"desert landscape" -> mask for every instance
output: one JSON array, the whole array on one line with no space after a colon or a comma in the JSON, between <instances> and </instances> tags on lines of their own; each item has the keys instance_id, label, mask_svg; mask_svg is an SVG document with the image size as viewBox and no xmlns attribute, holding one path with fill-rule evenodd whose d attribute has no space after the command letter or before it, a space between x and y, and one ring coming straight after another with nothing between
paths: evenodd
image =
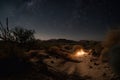
<instances>
[{"instance_id":1,"label":"desert landscape","mask_svg":"<svg viewBox=\"0 0 120 80\"><path fill-rule=\"evenodd\" d=\"M64 39L59 39L43 40L43 41L33 38L29 38L31 37L35 34L27 35L27 40L26 37L26 33L33 30L15 28L14 34L15 35L11 35L12 33L13 32L9 32L9 27L1 27L1 32L0 51L0 79L3 80L35 80L33 79L40 80L42 77L42 80L119 80L119 75L116 73L119 73L119 70L115 64L119 64L119 58L116 57L117 61L115 61L115 60L114 57L107 55L111 53L113 54L111 55L118 54L117 56L119 56L119 50L120 46L116 47L112 50L113 49L109 49L114 46L119 45L120 41L119 35L120 31L119 29L112 30L106 35L106 39L103 42L99 41L94 41L84 40L76 41ZM112 68L115 67L110 65L114 64L116 68ZM118 72L115 72L114 69L117 69ZM6 35L3 35L5 32L6 31ZM112 60L109 57L113 58ZM116 62L114 62L110 63L112 61Z\"/></svg>"},{"instance_id":2,"label":"desert landscape","mask_svg":"<svg viewBox=\"0 0 120 80\"><path fill-rule=\"evenodd\" d=\"M119 0L0 0L0 80L120 80L120 9Z\"/></svg>"}]
</instances>

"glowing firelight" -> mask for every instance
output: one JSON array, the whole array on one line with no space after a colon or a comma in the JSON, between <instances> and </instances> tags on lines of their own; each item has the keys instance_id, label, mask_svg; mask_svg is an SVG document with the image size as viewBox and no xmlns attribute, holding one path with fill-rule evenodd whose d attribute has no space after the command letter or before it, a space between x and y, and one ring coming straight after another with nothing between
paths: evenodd
<instances>
[{"instance_id":1,"label":"glowing firelight","mask_svg":"<svg viewBox=\"0 0 120 80\"><path fill-rule=\"evenodd\" d=\"M76 51L74 56L79 57L81 57L89 53L86 52L82 49L81 49Z\"/></svg>"}]
</instances>

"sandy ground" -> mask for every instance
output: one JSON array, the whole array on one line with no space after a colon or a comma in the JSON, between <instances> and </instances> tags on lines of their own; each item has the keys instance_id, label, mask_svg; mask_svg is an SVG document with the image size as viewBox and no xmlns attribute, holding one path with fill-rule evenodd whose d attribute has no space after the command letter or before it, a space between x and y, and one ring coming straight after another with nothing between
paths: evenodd
<instances>
[{"instance_id":1,"label":"sandy ground","mask_svg":"<svg viewBox=\"0 0 120 80\"><path fill-rule=\"evenodd\" d=\"M56 70L60 71L64 72L63 71L69 74L71 74L75 72L81 76L87 76L91 78L91 80L111 80L111 79L114 75L111 69L108 64L109 63L102 63L100 64L97 58L94 57L90 55L86 55L88 56L84 56L80 58L82 62L78 63L70 62L63 63L65 64L61 63L65 60L59 59L58 59L51 57L48 59L43 60L49 65L54 67L55 69L56 67Z\"/></svg>"}]
</instances>

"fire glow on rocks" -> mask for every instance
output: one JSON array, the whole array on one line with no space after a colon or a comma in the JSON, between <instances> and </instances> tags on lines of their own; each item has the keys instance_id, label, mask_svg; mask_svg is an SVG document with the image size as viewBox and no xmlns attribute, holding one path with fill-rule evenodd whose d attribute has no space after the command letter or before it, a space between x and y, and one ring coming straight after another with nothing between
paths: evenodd
<instances>
[{"instance_id":1,"label":"fire glow on rocks","mask_svg":"<svg viewBox=\"0 0 120 80\"><path fill-rule=\"evenodd\" d=\"M86 52L82 49L80 49L76 51L74 55L76 57L85 57L83 56L88 55L88 52Z\"/></svg>"},{"instance_id":2,"label":"fire glow on rocks","mask_svg":"<svg viewBox=\"0 0 120 80\"><path fill-rule=\"evenodd\" d=\"M75 51L73 54L69 55L70 59L77 61L81 61L80 62L82 61L84 57L88 56L90 52L88 51L86 51L82 48L80 48L76 50Z\"/></svg>"}]
</instances>

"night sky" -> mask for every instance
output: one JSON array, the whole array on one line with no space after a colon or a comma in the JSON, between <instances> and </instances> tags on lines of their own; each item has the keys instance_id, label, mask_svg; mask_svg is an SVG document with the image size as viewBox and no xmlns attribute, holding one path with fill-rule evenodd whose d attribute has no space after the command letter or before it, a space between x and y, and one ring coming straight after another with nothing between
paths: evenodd
<instances>
[{"instance_id":1,"label":"night sky","mask_svg":"<svg viewBox=\"0 0 120 80\"><path fill-rule=\"evenodd\" d=\"M36 33L35 37L43 40L50 39L55 39L62 38L74 40L103 40L106 32L108 32L106 31L112 27L115 27L120 25L120 2L117 2L120 0L0 0L0 19L3 23L4 22L6 17L10 18L9 19L9 23L11 28L16 26L20 27L24 27L29 29L33 29L37 32Z\"/></svg>"}]
</instances>

